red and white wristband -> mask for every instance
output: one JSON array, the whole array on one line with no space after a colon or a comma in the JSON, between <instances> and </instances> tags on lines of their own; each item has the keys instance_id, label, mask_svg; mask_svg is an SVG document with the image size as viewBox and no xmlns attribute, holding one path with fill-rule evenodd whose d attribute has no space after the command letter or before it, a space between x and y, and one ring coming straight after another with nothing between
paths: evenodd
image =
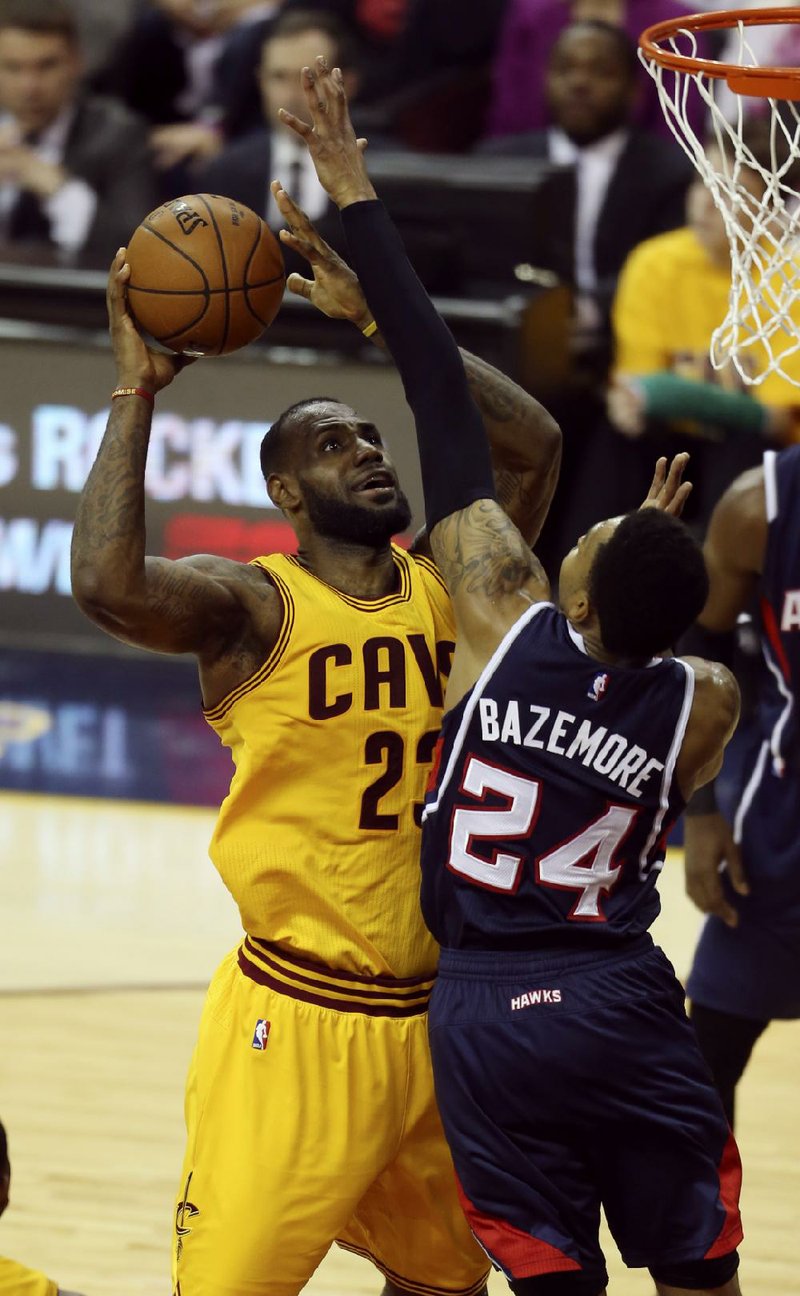
<instances>
[{"instance_id":1,"label":"red and white wristband","mask_svg":"<svg viewBox=\"0 0 800 1296\"><path fill-rule=\"evenodd\" d=\"M153 407L155 398L153 393L147 389L140 387L121 387L114 390L111 395L112 400L122 397L131 396L137 396L147 401Z\"/></svg>"}]
</instances>

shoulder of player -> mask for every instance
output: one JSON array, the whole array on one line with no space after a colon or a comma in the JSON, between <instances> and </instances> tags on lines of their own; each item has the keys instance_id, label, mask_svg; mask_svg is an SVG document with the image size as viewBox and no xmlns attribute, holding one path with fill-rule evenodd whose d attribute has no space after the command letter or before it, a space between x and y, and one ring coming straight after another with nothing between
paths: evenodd
<instances>
[{"instance_id":1,"label":"shoulder of player","mask_svg":"<svg viewBox=\"0 0 800 1296\"><path fill-rule=\"evenodd\" d=\"M730 733L738 720L740 700L739 686L732 672L721 663L698 657L683 657L683 661L692 669L694 676L694 696L690 724L721 733Z\"/></svg>"},{"instance_id":2,"label":"shoulder of player","mask_svg":"<svg viewBox=\"0 0 800 1296\"><path fill-rule=\"evenodd\" d=\"M266 571L260 566L212 554L197 554L179 558L177 562L230 587L234 591L245 591L266 592L269 598L270 592L275 593L275 588Z\"/></svg>"},{"instance_id":3,"label":"shoulder of player","mask_svg":"<svg viewBox=\"0 0 800 1296\"><path fill-rule=\"evenodd\" d=\"M717 563L721 559L740 570L760 570L768 526L766 504L764 469L760 465L743 473L728 487L714 508L708 530L705 548L707 558L711 555Z\"/></svg>"},{"instance_id":4,"label":"shoulder of player","mask_svg":"<svg viewBox=\"0 0 800 1296\"><path fill-rule=\"evenodd\" d=\"M744 522L752 522L766 519L765 475L763 465L758 465L740 474L725 491L716 507L715 512L722 508L729 514Z\"/></svg>"},{"instance_id":5,"label":"shoulder of player","mask_svg":"<svg viewBox=\"0 0 800 1296\"><path fill-rule=\"evenodd\" d=\"M270 632L278 632L283 615L283 600L266 570L261 566L211 554L199 554L180 558L177 562L209 578L226 590L227 594L239 604L246 621L257 622L269 638Z\"/></svg>"}]
</instances>

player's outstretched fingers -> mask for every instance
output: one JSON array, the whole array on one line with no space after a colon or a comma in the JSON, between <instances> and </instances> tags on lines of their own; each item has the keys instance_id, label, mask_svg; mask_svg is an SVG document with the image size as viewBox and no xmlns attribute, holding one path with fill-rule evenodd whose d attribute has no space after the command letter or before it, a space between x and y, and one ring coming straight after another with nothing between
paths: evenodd
<instances>
[{"instance_id":1,"label":"player's outstretched fingers","mask_svg":"<svg viewBox=\"0 0 800 1296\"><path fill-rule=\"evenodd\" d=\"M290 233L296 237L304 240L319 251L327 250L327 244L322 240L310 219L283 187L280 181L275 180L270 186L280 212L287 224Z\"/></svg>"},{"instance_id":2,"label":"player's outstretched fingers","mask_svg":"<svg viewBox=\"0 0 800 1296\"><path fill-rule=\"evenodd\" d=\"M287 277L286 286L291 293L310 301L312 290L314 285L312 281L306 279L297 272L293 272Z\"/></svg>"},{"instance_id":3,"label":"player's outstretched fingers","mask_svg":"<svg viewBox=\"0 0 800 1296\"><path fill-rule=\"evenodd\" d=\"M313 135L313 127L299 118L284 108L279 108L278 114L282 122L306 142Z\"/></svg>"},{"instance_id":4,"label":"player's outstretched fingers","mask_svg":"<svg viewBox=\"0 0 800 1296\"><path fill-rule=\"evenodd\" d=\"M324 121L329 107L327 96L327 72L319 69L319 57L314 68L304 67L301 73L301 85L304 95L315 130L319 132L324 125Z\"/></svg>"},{"instance_id":5,"label":"player's outstretched fingers","mask_svg":"<svg viewBox=\"0 0 800 1296\"><path fill-rule=\"evenodd\" d=\"M126 260L127 254L127 249L123 247L118 250L112 262L107 283L106 300L109 321L112 331L118 329L130 320L127 304L126 289L127 283L130 277L130 267Z\"/></svg>"},{"instance_id":6,"label":"player's outstretched fingers","mask_svg":"<svg viewBox=\"0 0 800 1296\"><path fill-rule=\"evenodd\" d=\"M682 485L683 474L689 462L689 456L687 452L682 452L673 457L662 492L665 510L672 513L676 511L674 507Z\"/></svg>"},{"instance_id":7,"label":"player's outstretched fingers","mask_svg":"<svg viewBox=\"0 0 800 1296\"><path fill-rule=\"evenodd\" d=\"M116 301L124 292L123 281L120 277L125 266L126 248L120 248L115 254L110 265L106 293L107 303L110 309L112 299Z\"/></svg>"},{"instance_id":8,"label":"player's outstretched fingers","mask_svg":"<svg viewBox=\"0 0 800 1296\"><path fill-rule=\"evenodd\" d=\"M325 254L315 247L311 242L292 231L284 229L280 231L279 236L281 241L304 257L311 265L320 264L323 260Z\"/></svg>"}]
</instances>

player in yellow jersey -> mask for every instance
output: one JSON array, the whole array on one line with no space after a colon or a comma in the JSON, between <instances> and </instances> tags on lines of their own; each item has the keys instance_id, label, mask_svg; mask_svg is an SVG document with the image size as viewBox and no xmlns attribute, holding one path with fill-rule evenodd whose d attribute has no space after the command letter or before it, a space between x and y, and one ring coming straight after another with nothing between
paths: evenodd
<instances>
[{"instance_id":1,"label":"player in yellow jersey","mask_svg":"<svg viewBox=\"0 0 800 1296\"><path fill-rule=\"evenodd\" d=\"M419 811L441 713L455 629L449 599L421 537L408 554L390 543L409 524L410 512L378 429L336 399L316 398L287 409L263 439L262 465L269 495L291 521L299 542L295 557L259 557L248 565L208 555L175 562L145 557L144 474L154 395L173 379L182 361L147 350L125 308L125 250L113 262L107 299L120 389L104 437L79 505L73 540L73 591L84 612L114 636L149 649L197 655L207 720L232 751L236 771L216 827L210 852L240 910L246 937L212 979L187 1088L187 1152L175 1218L174 1292L184 1296L295 1296L335 1241L371 1259L386 1278L386 1292L473 1296L484 1289L488 1264L464 1222L434 1100L426 1032L426 1009L438 955L419 912ZM555 483L560 433L537 402L492 367L464 353L464 365L496 451L504 504L531 540L539 530ZM284 197L294 234L311 259L315 280L301 290L329 312L368 325L359 286Z\"/></svg>"},{"instance_id":2,"label":"player in yellow jersey","mask_svg":"<svg viewBox=\"0 0 800 1296\"><path fill-rule=\"evenodd\" d=\"M59 1289L56 1283L43 1274L0 1255L0 1296L78 1296L78 1293L70 1293ZM11 1173L6 1132L0 1121L0 1216L4 1213L9 1204Z\"/></svg>"}]
</instances>

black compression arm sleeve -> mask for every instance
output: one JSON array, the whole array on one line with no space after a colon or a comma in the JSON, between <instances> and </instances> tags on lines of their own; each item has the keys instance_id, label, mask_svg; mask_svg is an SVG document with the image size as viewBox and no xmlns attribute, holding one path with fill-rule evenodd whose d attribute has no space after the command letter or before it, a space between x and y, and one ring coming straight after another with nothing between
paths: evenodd
<instances>
[{"instance_id":1,"label":"black compression arm sleeve","mask_svg":"<svg viewBox=\"0 0 800 1296\"><path fill-rule=\"evenodd\" d=\"M481 416L470 394L462 360L453 337L436 310L410 264L401 239L382 203L372 199L347 206L341 214L353 265L373 315L399 371L416 426L428 528L478 499L495 498L493 475L487 439Z\"/></svg>"}]
</instances>

